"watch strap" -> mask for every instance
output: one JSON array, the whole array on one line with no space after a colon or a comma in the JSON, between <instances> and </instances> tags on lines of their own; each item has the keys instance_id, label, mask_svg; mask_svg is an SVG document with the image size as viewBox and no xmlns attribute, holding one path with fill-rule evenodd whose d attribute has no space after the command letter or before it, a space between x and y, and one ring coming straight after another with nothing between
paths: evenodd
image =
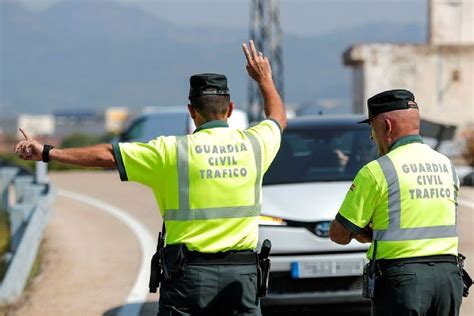
<instances>
[{"instance_id":1,"label":"watch strap","mask_svg":"<svg viewBox=\"0 0 474 316\"><path fill-rule=\"evenodd\" d=\"M50 161L49 153L51 149L56 148L53 145L45 144L43 148L42 155L42 161L46 163L49 163Z\"/></svg>"}]
</instances>

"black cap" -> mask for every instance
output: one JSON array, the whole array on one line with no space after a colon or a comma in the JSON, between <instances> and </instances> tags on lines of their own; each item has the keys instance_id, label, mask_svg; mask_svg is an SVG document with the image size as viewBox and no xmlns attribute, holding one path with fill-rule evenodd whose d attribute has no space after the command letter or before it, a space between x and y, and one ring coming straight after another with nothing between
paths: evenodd
<instances>
[{"instance_id":1,"label":"black cap","mask_svg":"<svg viewBox=\"0 0 474 316\"><path fill-rule=\"evenodd\" d=\"M190 77L190 85L189 98L197 96L206 95L230 95L229 90L227 86L227 79L225 75L210 73L205 73L203 74L196 74Z\"/></svg>"},{"instance_id":2,"label":"black cap","mask_svg":"<svg viewBox=\"0 0 474 316\"><path fill-rule=\"evenodd\" d=\"M382 92L373 96L367 100L369 118L357 123L369 123L370 119L371 119L377 115L383 113L397 110L413 108L418 108L413 93L407 90L401 89L394 90L390 90Z\"/></svg>"}]
</instances>

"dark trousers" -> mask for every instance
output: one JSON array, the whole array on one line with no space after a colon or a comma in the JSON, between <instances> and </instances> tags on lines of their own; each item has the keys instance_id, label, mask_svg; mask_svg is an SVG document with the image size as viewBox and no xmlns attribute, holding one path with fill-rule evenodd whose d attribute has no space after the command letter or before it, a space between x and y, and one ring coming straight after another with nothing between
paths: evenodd
<instances>
[{"instance_id":1,"label":"dark trousers","mask_svg":"<svg viewBox=\"0 0 474 316\"><path fill-rule=\"evenodd\" d=\"M225 316L229 315L250 316L261 316L259 301L257 297L257 270L256 265L188 265L180 275L175 276L171 282L163 282L160 287L159 316Z\"/></svg>"},{"instance_id":2,"label":"dark trousers","mask_svg":"<svg viewBox=\"0 0 474 316\"><path fill-rule=\"evenodd\" d=\"M458 266L454 263L450 262L427 262L425 263L407 263L394 265L381 269L382 275L376 280L375 287L375 296L372 302L372 315L379 316L403 316L407 315L446 316L458 316L462 300L462 296L463 284Z\"/></svg>"}]
</instances>

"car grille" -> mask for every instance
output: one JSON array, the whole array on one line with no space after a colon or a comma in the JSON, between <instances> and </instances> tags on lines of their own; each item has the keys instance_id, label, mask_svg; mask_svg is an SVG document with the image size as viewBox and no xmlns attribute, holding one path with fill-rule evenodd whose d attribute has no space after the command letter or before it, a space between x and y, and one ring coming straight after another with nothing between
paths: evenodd
<instances>
[{"instance_id":1,"label":"car grille","mask_svg":"<svg viewBox=\"0 0 474 316\"><path fill-rule=\"evenodd\" d=\"M307 278L295 279L291 277L290 273L286 272L271 272L269 279L269 293L276 294L287 294L292 293L313 292L340 291L345 291L362 290L362 276L333 277L325 278Z\"/></svg>"}]
</instances>

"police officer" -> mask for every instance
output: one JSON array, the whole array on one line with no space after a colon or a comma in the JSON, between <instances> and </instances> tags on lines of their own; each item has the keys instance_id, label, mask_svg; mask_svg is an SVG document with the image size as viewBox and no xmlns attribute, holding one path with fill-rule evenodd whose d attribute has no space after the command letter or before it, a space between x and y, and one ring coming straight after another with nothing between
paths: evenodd
<instances>
[{"instance_id":1,"label":"police officer","mask_svg":"<svg viewBox=\"0 0 474 316\"><path fill-rule=\"evenodd\" d=\"M59 149L47 145L43 146L24 133L26 140L18 143L15 150L24 159L62 162L89 167L118 167L121 180L138 182L150 187L154 193L166 226L165 266L170 275L162 282L160 290L159 315L261 315L257 290L257 257L255 252L258 238L258 224L262 200L261 192L262 178L279 149L282 132L287 124L284 106L272 80L271 68L268 59L255 49L254 43L250 41L250 48L243 44L243 49L248 63L246 67L249 74L258 84L264 101L264 109L267 119L247 130L237 130L228 127L227 120L235 107L230 98L226 76L217 74L198 74L191 77L188 110L197 127L192 135L176 137L159 137L147 143L134 143L104 144L85 148Z\"/></svg>"},{"instance_id":2,"label":"police officer","mask_svg":"<svg viewBox=\"0 0 474 316\"><path fill-rule=\"evenodd\" d=\"M361 242L372 242L367 256L375 261L375 285L372 309L372 315L458 315L461 303L463 287L460 270L457 264L458 246L458 237L456 223L456 213L459 182L454 166L448 158L430 148L419 135L420 119L418 107L413 94L406 90L390 90L378 94L368 99L369 118L361 122L370 124L373 138L377 145L380 157L364 166L358 173L330 227L330 239L339 244L347 244L354 238Z\"/></svg>"}]
</instances>

